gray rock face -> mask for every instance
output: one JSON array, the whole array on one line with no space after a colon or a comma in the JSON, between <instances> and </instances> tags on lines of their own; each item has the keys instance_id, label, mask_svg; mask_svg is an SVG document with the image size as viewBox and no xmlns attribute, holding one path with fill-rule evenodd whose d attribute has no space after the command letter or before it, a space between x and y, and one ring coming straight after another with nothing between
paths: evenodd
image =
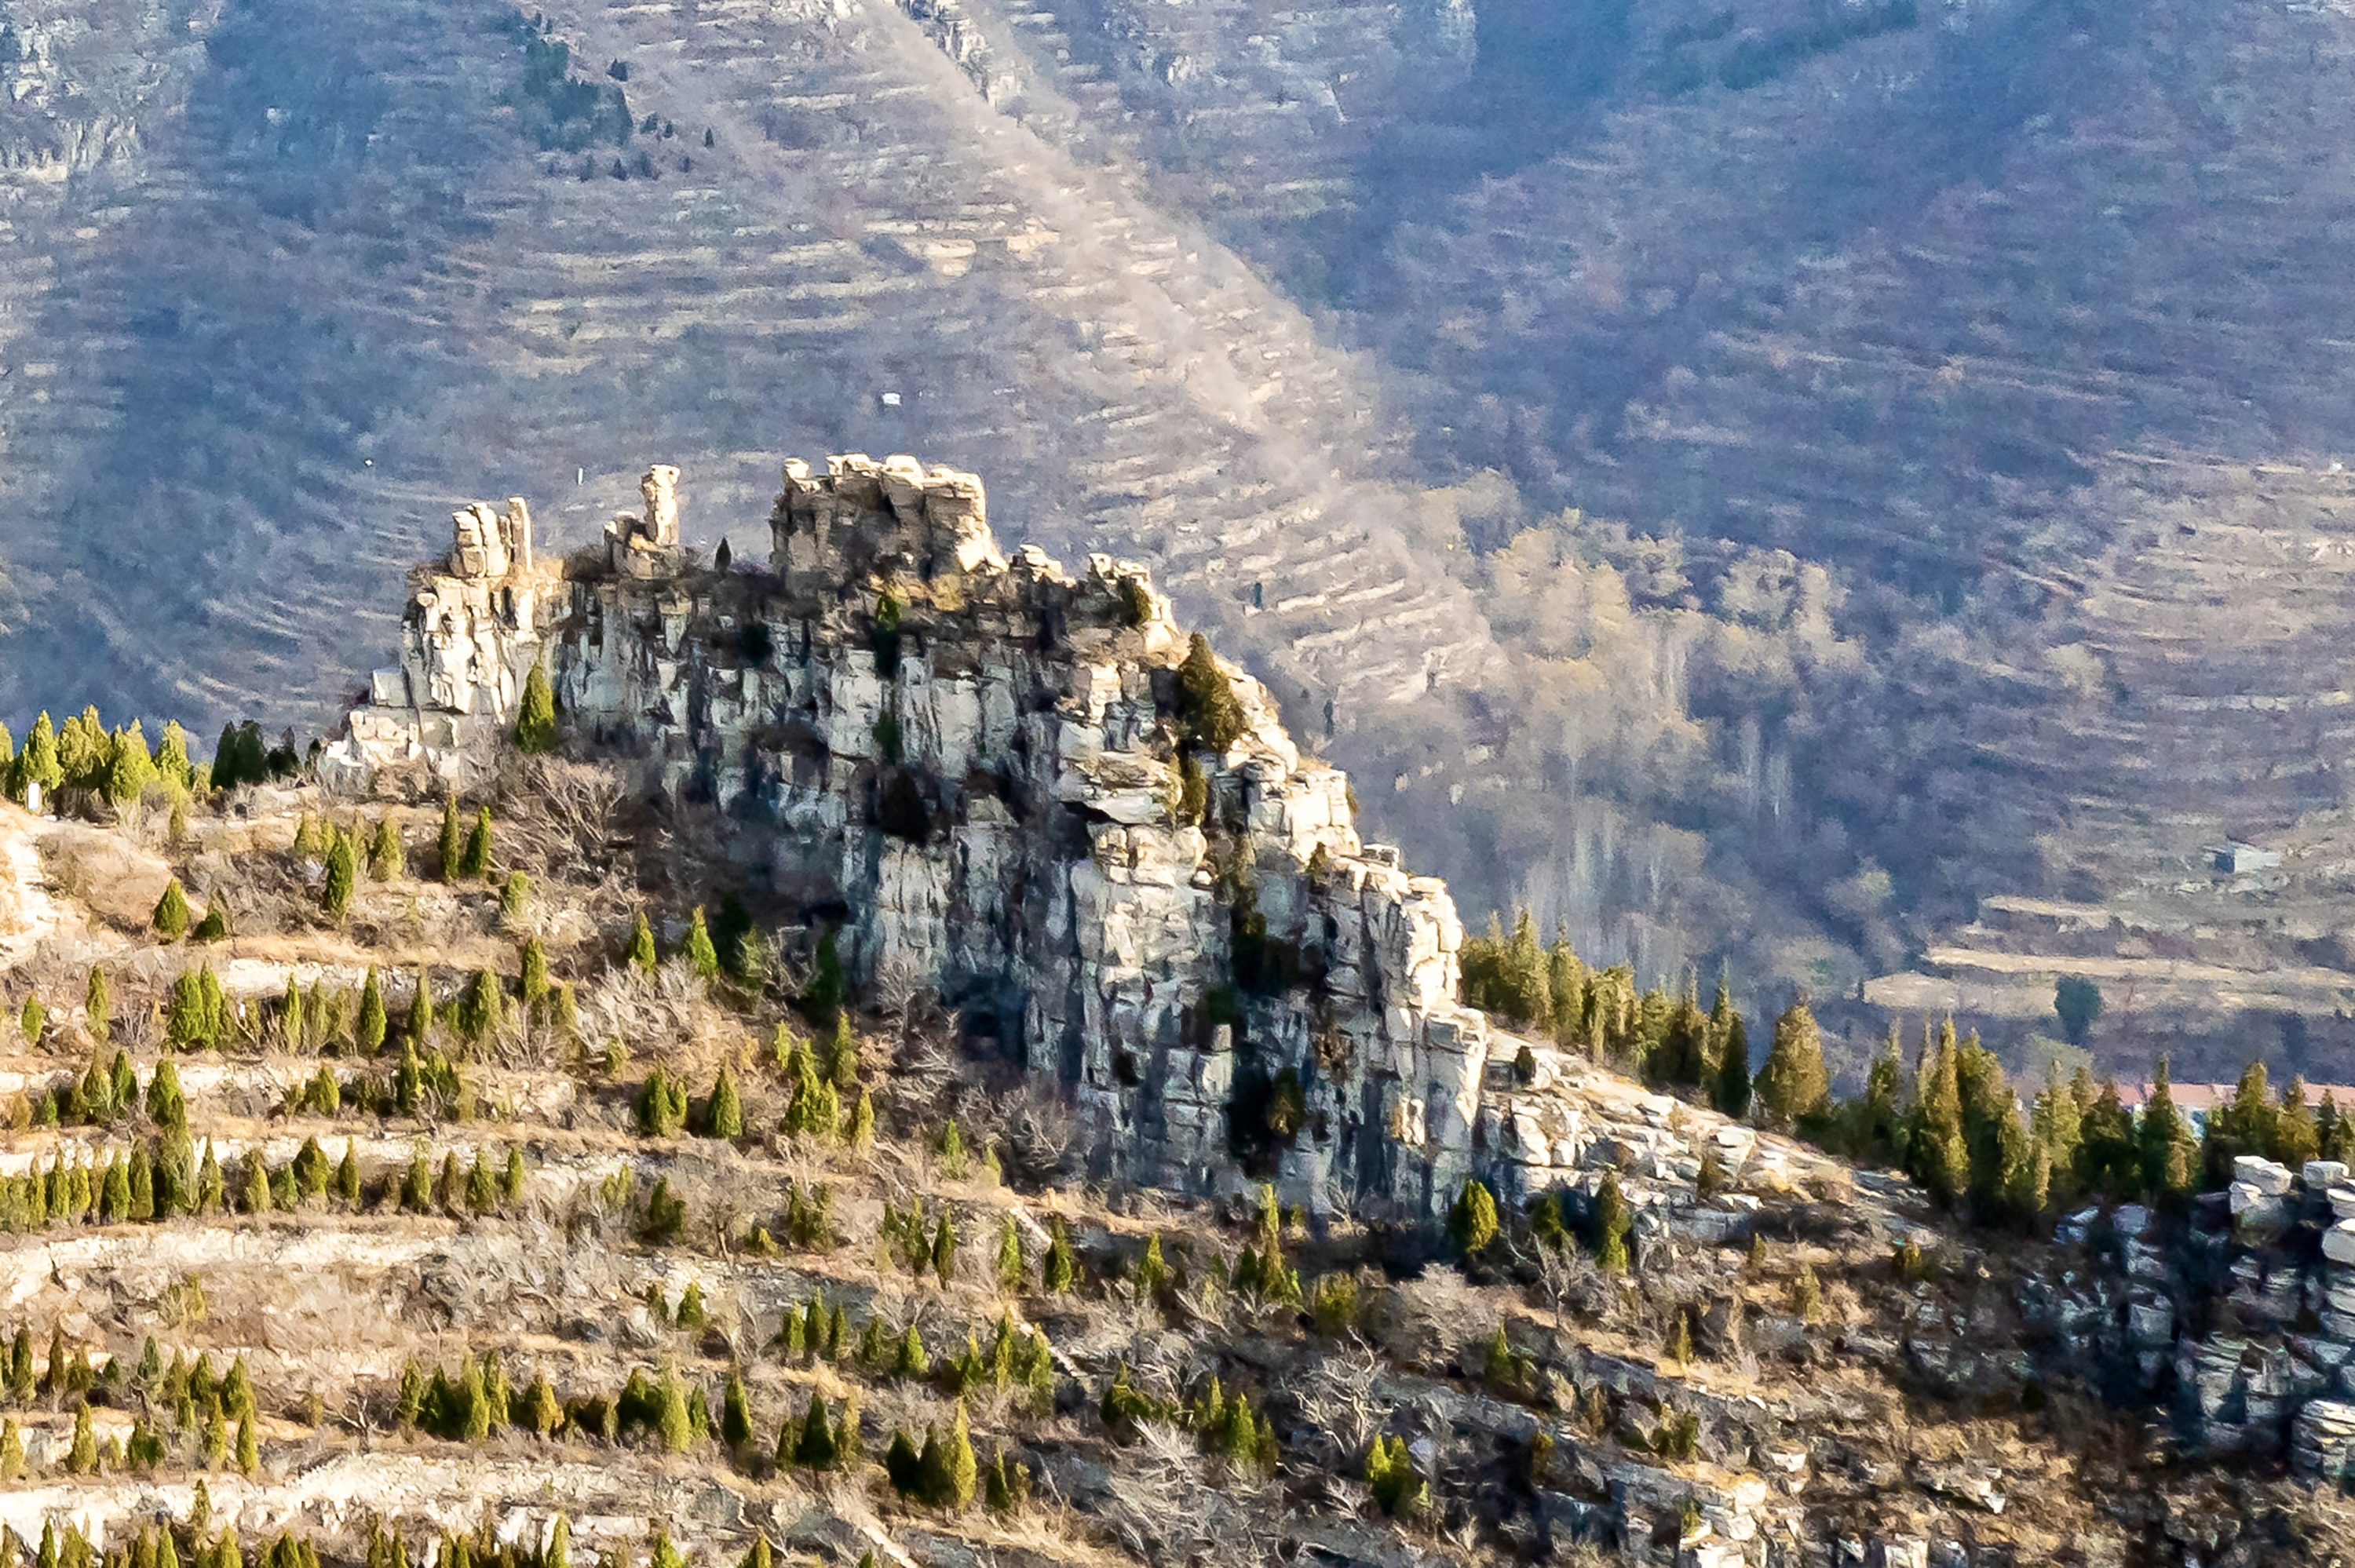
<instances>
[{"instance_id":1,"label":"gray rock face","mask_svg":"<svg viewBox=\"0 0 2355 1568\"><path fill-rule=\"evenodd\" d=\"M400 671L382 673L325 766L346 782L466 783L490 768L533 662L545 662L569 726L631 760L639 787L772 823L775 883L808 907L843 906L842 959L862 981L932 988L1038 1074L1072 1087L1106 1172L1199 1189L1231 1174L1237 1148L1295 1199L1435 1213L1470 1175L1490 1037L1483 1018L1455 1002L1461 928L1444 884L1401 870L1395 852L1359 843L1344 775L1298 753L1257 681L1226 667L1242 731L1224 750L1186 746L1178 674L1188 644L1142 567L1093 556L1076 577L1036 548L1000 553L975 475L856 455L784 468L768 571L707 569L678 549L678 475L657 464L642 485L645 512L610 524L602 547L560 564L534 562L523 503L460 511L450 558L412 575ZM1576 1136L1563 1128L1517 1158L1544 1165ZM1199 771L1199 813L1186 803L1185 758Z\"/></svg>"}]
</instances>

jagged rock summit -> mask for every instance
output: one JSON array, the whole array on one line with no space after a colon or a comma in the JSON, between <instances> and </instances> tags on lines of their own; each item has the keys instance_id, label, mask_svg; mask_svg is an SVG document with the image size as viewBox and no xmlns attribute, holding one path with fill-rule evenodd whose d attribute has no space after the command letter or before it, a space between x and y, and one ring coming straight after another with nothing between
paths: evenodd
<instances>
[{"instance_id":1,"label":"jagged rock summit","mask_svg":"<svg viewBox=\"0 0 2355 1568\"><path fill-rule=\"evenodd\" d=\"M982 480L947 468L856 454L784 467L767 570L705 564L677 544L677 470L658 464L644 479L645 512L609 524L602 546L559 562L535 556L527 503L462 508L448 558L411 573L400 667L380 671L325 771L347 785L463 786L490 770L534 663L544 664L573 735L627 763L639 787L772 824L776 888L811 910L842 910L841 958L856 977L932 986L1032 1071L1073 1086L1107 1168L1137 1179L1200 1189L1241 1159L1299 1197L1433 1213L1471 1175L1490 1037L1480 1016L1456 1003L1460 925L1443 883L1405 874L1393 849L1359 842L1344 775L1298 753L1259 682L1220 664L1235 718L1207 738L1188 717L1179 675L1189 644L1142 567L1093 555L1077 577L1034 546L1004 556L989 529Z\"/></svg>"}]
</instances>

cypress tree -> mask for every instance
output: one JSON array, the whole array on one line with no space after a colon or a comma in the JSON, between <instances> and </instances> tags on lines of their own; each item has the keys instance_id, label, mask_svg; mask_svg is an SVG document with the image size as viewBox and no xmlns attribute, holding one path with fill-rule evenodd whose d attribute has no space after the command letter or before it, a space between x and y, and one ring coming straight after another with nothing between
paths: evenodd
<instances>
[{"instance_id":1,"label":"cypress tree","mask_svg":"<svg viewBox=\"0 0 2355 1568\"><path fill-rule=\"evenodd\" d=\"M505 998L498 978L490 969L479 969L467 991L462 994L456 1015L457 1027L462 1037L470 1043L479 1042L497 1030L505 1021Z\"/></svg>"},{"instance_id":2,"label":"cypress tree","mask_svg":"<svg viewBox=\"0 0 2355 1568\"><path fill-rule=\"evenodd\" d=\"M826 1075L837 1087L847 1089L858 1082L861 1065L859 1048L847 1012L837 1012L832 1049Z\"/></svg>"},{"instance_id":3,"label":"cypress tree","mask_svg":"<svg viewBox=\"0 0 2355 1568\"><path fill-rule=\"evenodd\" d=\"M660 1387L659 1433L665 1451L673 1454L684 1453L691 1444L693 1434L683 1390L675 1375L666 1367Z\"/></svg>"},{"instance_id":4,"label":"cypress tree","mask_svg":"<svg viewBox=\"0 0 2355 1568\"><path fill-rule=\"evenodd\" d=\"M1478 1255L1495 1240L1498 1230L1498 1214L1493 1195L1483 1182L1476 1179L1467 1181L1452 1210L1449 1224L1450 1233L1461 1254L1468 1257Z\"/></svg>"},{"instance_id":5,"label":"cypress tree","mask_svg":"<svg viewBox=\"0 0 2355 1568\"><path fill-rule=\"evenodd\" d=\"M169 881L152 915L151 923L157 935L167 942L176 940L186 934L189 928L191 911L178 880L176 876Z\"/></svg>"},{"instance_id":6,"label":"cypress tree","mask_svg":"<svg viewBox=\"0 0 2355 1568\"><path fill-rule=\"evenodd\" d=\"M519 705L513 739L518 750L527 754L543 754L553 750L557 742L557 723L554 695L544 661L536 662L527 675Z\"/></svg>"},{"instance_id":7,"label":"cypress tree","mask_svg":"<svg viewBox=\"0 0 2355 1568\"><path fill-rule=\"evenodd\" d=\"M465 1202L468 1211L478 1217L494 1212L497 1205L496 1188L482 1150L478 1148L466 1181Z\"/></svg>"},{"instance_id":8,"label":"cypress tree","mask_svg":"<svg viewBox=\"0 0 2355 1568\"><path fill-rule=\"evenodd\" d=\"M205 1145L197 1175L195 1211L199 1215L209 1214L224 1206L224 1178L211 1142L208 1138Z\"/></svg>"},{"instance_id":9,"label":"cypress tree","mask_svg":"<svg viewBox=\"0 0 2355 1568\"><path fill-rule=\"evenodd\" d=\"M445 794L438 843L439 864L442 881L453 884L460 877L464 846L454 794Z\"/></svg>"},{"instance_id":10,"label":"cypress tree","mask_svg":"<svg viewBox=\"0 0 2355 1568\"><path fill-rule=\"evenodd\" d=\"M337 1167L335 1184L337 1194L348 1207L357 1208L361 1195L360 1179L356 1160L355 1141L347 1137L346 1149Z\"/></svg>"},{"instance_id":11,"label":"cypress tree","mask_svg":"<svg viewBox=\"0 0 2355 1568\"><path fill-rule=\"evenodd\" d=\"M240 1473L250 1478L259 1467L258 1444L250 1414L240 1417L236 1436L236 1463Z\"/></svg>"},{"instance_id":12,"label":"cypress tree","mask_svg":"<svg viewBox=\"0 0 2355 1568\"><path fill-rule=\"evenodd\" d=\"M1042 1282L1047 1291L1053 1294L1067 1294L1074 1288L1077 1279L1077 1266L1065 1228L1060 1215L1051 1221L1050 1247L1042 1269Z\"/></svg>"},{"instance_id":13,"label":"cypress tree","mask_svg":"<svg viewBox=\"0 0 2355 1568\"><path fill-rule=\"evenodd\" d=\"M741 1136L743 1129L741 1105L732 1075L724 1065L720 1067L709 1098L706 1118L706 1135L715 1139L730 1139Z\"/></svg>"},{"instance_id":14,"label":"cypress tree","mask_svg":"<svg viewBox=\"0 0 2355 1568\"><path fill-rule=\"evenodd\" d=\"M1970 1186L1971 1160L1965 1126L1960 1083L1959 1050L1950 1020L1917 1073L1917 1103L1908 1143L1913 1173L1940 1203L1952 1207Z\"/></svg>"},{"instance_id":15,"label":"cypress tree","mask_svg":"<svg viewBox=\"0 0 2355 1568\"><path fill-rule=\"evenodd\" d=\"M723 1441L731 1449L741 1450L750 1442L753 1435L746 1392L740 1372L732 1366L724 1384L720 1429Z\"/></svg>"},{"instance_id":16,"label":"cypress tree","mask_svg":"<svg viewBox=\"0 0 2355 1568\"><path fill-rule=\"evenodd\" d=\"M1732 1012L1718 1043L1718 1060L1711 1093L1713 1106L1722 1114L1739 1120L1748 1114L1752 1091L1752 1075L1745 1023L1740 1012Z\"/></svg>"},{"instance_id":17,"label":"cypress tree","mask_svg":"<svg viewBox=\"0 0 2355 1568\"><path fill-rule=\"evenodd\" d=\"M862 1151L872 1149L875 1138L875 1118L871 1098L868 1090L862 1086L850 1116L845 1139L852 1149Z\"/></svg>"},{"instance_id":18,"label":"cypress tree","mask_svg":"<svg viewBox=\"0 0 2355 1568\"><path fill-rule=\"evenodd\" d=\"M2152 1089L2137 1130L2143 1189L2155 1201L2169 1201L2185 1194L2192 1187L2192 1146L2189 1131L2172 1101L2168 1059L2163 1054L2157 1064Z\"/></svg>"},{"instance_id":19,"label":"cypress tree","mask_svg":"<svg viewBox=\"0 0 2355 1568\"><path fill-rule=\"evenodd\" d=\"M1630 1264L1625 1240L1632 1224L1615 1171L1606 1171L1597 1193L1593 1212L1596 1253L1599 1265L1606 1273L1625 1273Z\"/></svg>"},{"instance_id":20,"label":"cypress tree","mask_svg":"<svg viewBox=\"0 0 2355 1568\"><path fill-rule=\"evenodd\" d=\"M815 1471L823 1471L834 1467L838 1457L838 1445L821 1397L814 1393L794 1450L795 1462Z\"/></svg>"},{"instance_id":21,"label":"cypress tree","mask_svg":"<svg viewBox=\"0 0 2355 1568\"><path fill-rule=\"evenodd\" d=\"M86 1401L77 1407L67 1466L69 1473L85 1477L94 1472L98 1465L97 1446L88 1404Z\"/></svg>"},{"instance_id":22,"label":"cypress tree","mask_svg":"<svg viewBox=\"0 0 2355 1568\"><path fill-rule=\"evenodd\" d=\"M325 875L323 900L325 908L330 916L339 918L348 911L357 879L357 849L351 834L339 829L333 831L325 859Z\"/></svg>"},{"instance_id":23,"label":"cypress tree","mask_svg":"<svg viewBox=\"0 0 2355 1568\"><path fill-rule=\"evenodd\" d=\"M942 1287L945 1287L953 1281L958 1241L950 1215L944 1212L940 1218L930 1249L930 1256L932 1268Z\"/></svg>"},{"instance_id":24,"label":"cypress tree","mask_svg":"<svg viewBox=\"0 0 2355 1568\"><path fill-rule=\"evenodd\" d=\"M478 807L477 816L467 836L461 858L461 875L470 879L487 879L492 873L493 834L491 815L487 804Z\"/></svg>"},{"instance_id":25,"label":"cypress tree","mask_svg":"<svg viewBox=\"0 0 2355 1568\"><path fill-rule=\"evenodd\" d=\"M530 937L520 945L519 996L526 1006L536 1013L551 991L545 951L538 938Z\"/></svg>"},{"instance_id":26,"label":"cypress tree","mask_svg":"<svg viewBox=\"0 0 2355 1568\"><path fill-rule=\"evenodd\" d=\"M508 1150L500 1185L500 1195L503 1204L510 1207L519 1202L526 1179L526 1171L520 1149L511 1145Z\"/></svg>"},{"instance_id":27,"label":"cypress tree","mask_svg":"<svg viewBox=\"0 0 2355 1568\"><path fill-rule=\"evenodd\" d=\"M1018 1224L1009 1213L1002 1222L999 1245L995 1268L996 1282L1001 1293L1009 1295L1019 1294L1028 1285L1028 1274Z\"/></svg>"},{"instance_id":28,"label":"cypress tree","mask_svg":"<svg viewBox=\"0 0 2355 1568\"><path fill-rule=\"evenodd\" d=\"M120 809L136 800L155 777L154 759L145 742L140 721L134 719L129 726L115 732L110 741L103 791L110 803Z\"/></svg>"},{"instance_id":29,"label":"cypress tree","mask_svg":"<svg viewBox=\"0 0 2355 1568\"><path fill-rule=\"evenodd\" d=\"M186 732L177 721L166 722L154 758L154 768L156 775L176 795L193 787L195 772L189 755Z\"/></svg>"},{"instance_id":30,"label":"cypress tree","mask_svg":"<svg viewBox=\"0 0 2355 1568\"><path fill-rule=\"evenodd\" d=\"M246 1213L266 1213L274 1207L266 1168L261 1151L250 1150L245 1157L240 1205Z\"/></svg>"},{"instance_id":31,"label":"cypress tree","mask_svg":"<svg viewBox=\"0 0 2355 1568\"><path fill-rule=\"evenodd\" d=\"M360 996L357 1018L355 1027L356 1044L363 1054L373 1055L381 1049L388 1029L388 1018L378 972L373 965L367 970Z\"/></svg>"},{"instance_id":32,"label":"cypress tree","mask_svg":"<svg viewBox=\"0 0 2355 1568\"><path fill-rule=\"evenodd\" d=\"M85 995L85 1021L87 1029L93 1038L103 1041L109 1037L111 1022L111 997L108 978L102 968L93 965L88 972Z\"/></svg>"},{"instance_id":33,"label":"cypress tree","mask_svg":"<svg viewBox=\"0 0 2355 1568\"><path fill-rule=\"evenodd\" d=\"M425 1044L434 1021L435 1010L428 971L421 964L418 971L404 1035L409 1043L421 1047Z\"/></svg>"},{"instance_id":34,"label":"cypress tree","mask_svg":"<svg viewBox=\"0 0 2355 1568\"><path fill-rule=\"evenodd\" d=\"M637 912L627 955L627 962L651 974L657 968L659 960L653 932L646 913L642 909Z\"/></svg>"},{"instance_id":35,"label":"cypress tree","mask_svg":"<svg viewBox=\"0 0 2355 1568\"><path fill-rule=\"evenodd\" d=\"M940 1467L941 1489L933 1500L953 1511L962 1512L970 1507L975 1491L978 1467L970 1440L964 1402L960 1399L955 1405L951 1428L946 1439Z\"/></svg>"},{"instance_id":36,"label":"cypress tree","mask_svg":"<svg viewBox=\"0 0 2355 1568\"><path fill-rule=\"evenodd\" d=\"M48 711L40 712L15 764L12 793L21 801L27 798L28 786L38 786L45 805L64 781L64 769L60 758L57 736Z\"/></svg>"},{"instance_id":37,"label":"cypress tree","mask_svg":"<svg viewBox=\"0 0 2355 1568\"><path fill-rule=\"evenodd\" d=\"M1789 1128L1819 1109L1828 1096L1829 1080L1823 1060L1819 1031L1805 1001L1796 1001L1777 1019L1767 1061L1756 1079L1756 1092L1764 1121L1774 1127Z\"/></svg>"},{"instance_id":38,"label":"cypress tree","mask_svg":"<svg viewBox=\"0 0 2355 1568\"><path fill-rule=\"evenodd\" d=\"M716 980L719 972L719 957L709 931L703 908L699 905L693 910L684 952L694 972L704 980Z\"/></svg>"},{"instance_id":39,"label":"cypress tree","mask_svg":"<svg viewBox=\"0 0 2355 1568\"><path fill-rule=\"evenodd\" d=\"M1246 723L1240 702L1234 694L1231 682L1214 657L1206 638L1199 631L1190 638L1188 652L1178 672L1178 717L1190 745L1222 753L1242 736Z\"/></svg>"},{"instance_id":40,"label":"cypress tree","mask_svg":"<svg viewBox=\"0 0 2355 1568\"><path fill-rule=\"evenodd\" d=\"M368 843L366 866L368 876L377 882L389 882L399 879L405 873L405 848L398 827L389 811L378 822Z\"/></svg>"},{"instance_id":41,"label":"cypress tree","mask_svg":"<svg viewBox=\"0 0 2355 1568\"><path fill-rule=\"evenodd\" d=\"M2275 1136L2269 1152L2274 1160L2294 1171L2318 1156L2319 1138L2316 1118L2306 1103L2307 1087L2302 1075L2296 1075L2284 1087L2275 1122Z\"/></svg>"}]
</instances>

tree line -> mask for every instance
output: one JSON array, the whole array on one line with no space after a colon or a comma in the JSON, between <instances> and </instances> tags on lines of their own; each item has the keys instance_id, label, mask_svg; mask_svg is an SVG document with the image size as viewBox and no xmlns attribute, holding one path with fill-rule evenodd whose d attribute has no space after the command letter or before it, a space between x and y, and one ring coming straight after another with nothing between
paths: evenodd
<instances>
[{"instance_id":1,"label":"tree line","mask_svg":"<svg viewBox=\"0 0 2355 1568\"><path fill-rule=\"evenodd\" d=\"M1903 1171L1944 1206L1987 1224L2025 1224L2063 1205L2093 1200L2175 1203L2231 1184L2236 1157L2259 1154L2294 1170L2318 1157L2355 1164L2355 1106L2341 1109L2328 1092L2313 1107L2301 1076L2274 1091L2261 1061L2245 1067L2232 1098L2196 1125L2176 1106L2166 1057L2158 1059L2145 1104L2131 1107L2114 1076L2098 1080L2083 1066L2064 1080L2056 1065L2044 1084L2024 1097L1994 1051L1948 1021L1934 1027L1926 1019L1910 1065L1896 1028L1870 1065L1859 1096L1834 1095L1817 1024L1804 998L1776 1018L1764 1061L1753 1073L1746 1028L1722 981L1706 1012L1691 986L1673 999L1662 987L1638 992L1628 967L1588 968L1562 937L1541 946L1525 912L1508 937L1493 916L1487 936L1466 938L1460 953L1464 1001L1589 1058L1704 1101L1726 1115L1796 1134L1839 1156ZM1525 1045L1518 1067L1526 1078L1535 1063Z\"/></svg>"}]
</instances>

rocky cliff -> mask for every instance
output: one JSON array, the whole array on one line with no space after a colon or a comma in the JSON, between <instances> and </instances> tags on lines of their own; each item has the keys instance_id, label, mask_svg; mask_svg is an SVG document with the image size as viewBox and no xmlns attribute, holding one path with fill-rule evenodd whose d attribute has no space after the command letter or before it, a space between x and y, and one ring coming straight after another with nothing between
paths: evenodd
<instances>
[{"instance_id":1,"label":"rocky cliff","mask_svg":"<svg viewBox=\"0 0 2355 1568\"><path fill-rule=\"evenodd\" d=\"M767 566L701 561L679 546L676 469L648 471L642 512L611 523L602 546L559 563L535 559L526 503L462 509L448 557L411 575L400 667L379 672L328 768L346 780L467 783L491 768L533 663L544 664L574 734L632 760L643 789L771 824L775 886L811 912L839 912L842 959L857 977L932 987L1028 1068L1073 1086L1107 1171L1199 1189L1240 1161L1305 1202L1368 1203L1425 1214L1449 1202L1473 1169L1489 1039L1481 1017L1455 1004L1460 926L1444 885L1406 874L1394 849L1360 842L1344 775L1298 751L1258 681L1220 665L1241 717L1231 744L1188 744L1178 678L1189 644L1141 567L1095 555L1075 577L1034 546L1002 554L987 524L984 483L969 472L856 455L785 466Z\"/></svg>"}]
</instances>

